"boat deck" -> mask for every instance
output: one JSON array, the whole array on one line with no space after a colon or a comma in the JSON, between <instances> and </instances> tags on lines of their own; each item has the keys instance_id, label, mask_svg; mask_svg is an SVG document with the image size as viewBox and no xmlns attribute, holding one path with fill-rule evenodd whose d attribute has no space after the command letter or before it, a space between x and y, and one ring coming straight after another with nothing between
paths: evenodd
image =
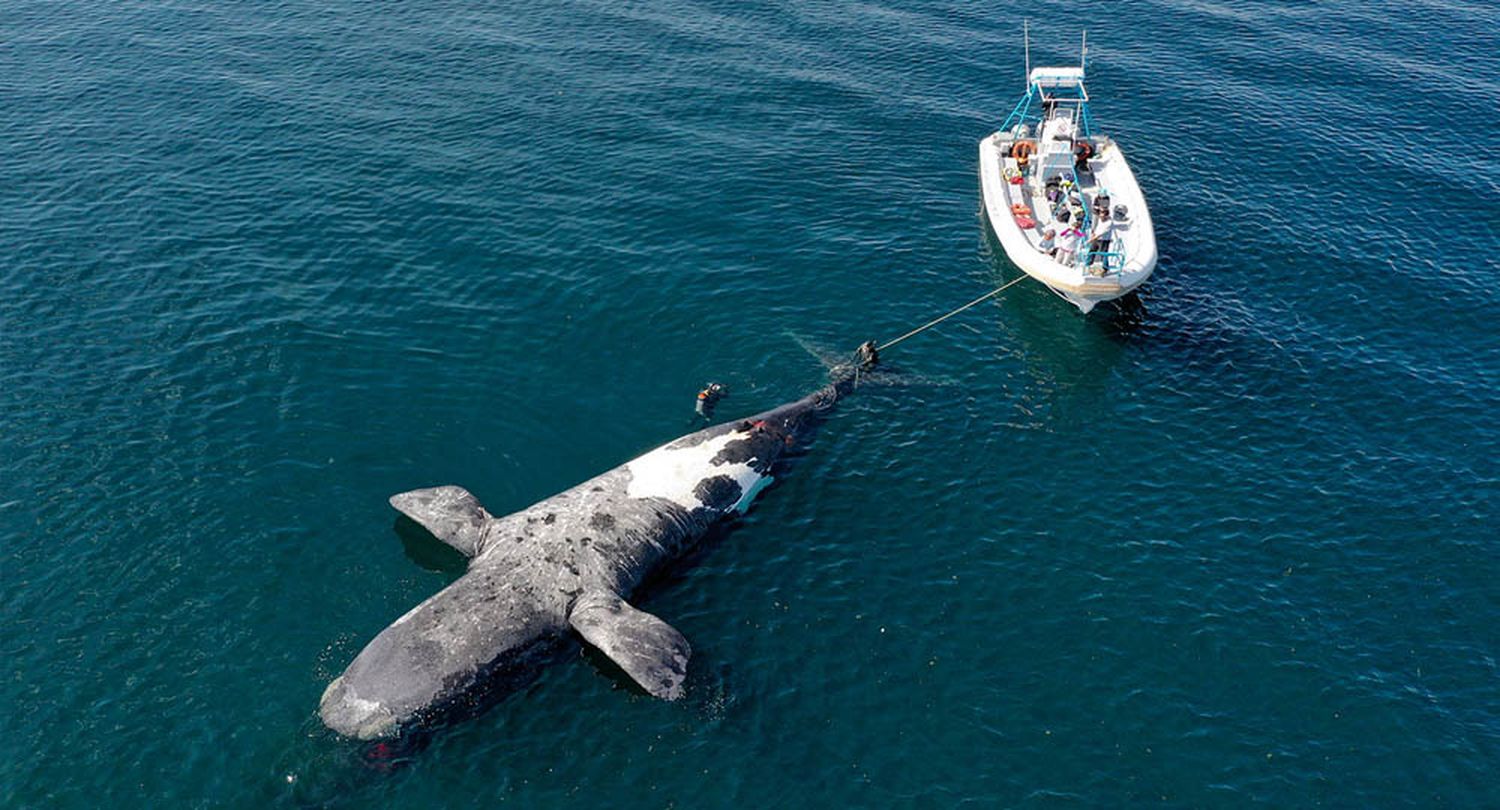
<instances>
[{"instance_id":1,"label":"boat deck","mask_svg":"<svg viewBox=\"0 0 1500 810\"><path fill-rule=\"evenodd\" d=\"M1021 175L1025 181L1018 184L1007 182L1003 184L1006 205L1024 205L1031 210L1035 227L1020 231L1031 248L1045 255L1042 246L1045 232L1050 229L1060 231L1067 226L1056 217L1067 206L1047 199L1045 187L1039 189L1030 171ZM1108 194L1106 186L1099 181L1102 166L1095 166L1090 172L1068 172L1068 178L1073 181L1071 188L1079 193L1078 207L1091 213L1101 192ZM1099 257L1095 259L1085 276L1100 277L1118 275L1120 262ZM1131 220L1113 220L1113 240L1120 241L1127 239ZM1020 172L1016 158L1005 155L1007 151L1002 144L1002 170L1006 176ZM1104 163L1109 159L1102 155L1093 162ZM1080 255L1087 252L1087 245L1080 247ZM1090 213L1087 222L1092 223L1094 214Z\"/></svg>"},{"instance_id":2,"label":"boat deck","mask_svg":"<svg viewBox=\"0 0 1500 810\"><path fill-rule=\"evenodd\" d=\"M1033 155L1024 174L1010 148L1020 140L1038 140L1002 130L981 142L981 177L988 216L1008 255L1018 266L1087 312L1095 302L1115 298L1140 285L1150 274L1156 259L1155 242L1150 217L1132 172L1114 141L1104 136L1070 139L1070 143L1087 142L1095 148L1086 171L1077 172L1072 151L1047 150L1052 160L1044 161ZM1076 193L1069 208L1085 212L1083 234L1090 234L1094 223L1096 198L1106 195L1111 226L1109 247L1091 253L1088 238L1079 240L1075 260L1064 265L1041 247L1047 229L1061 230L1057 216L1062 207L1056 195L1049 201L1047 180L1055 179L1065 200L1069 191ZM1024 205L1030 212L1030 228L1013 214L1015 205ZM1118 207L1126 208L1124 218L1115 215ZM1010 182L1019 176L1023 182Z\"/></svg>"}]
</instances>

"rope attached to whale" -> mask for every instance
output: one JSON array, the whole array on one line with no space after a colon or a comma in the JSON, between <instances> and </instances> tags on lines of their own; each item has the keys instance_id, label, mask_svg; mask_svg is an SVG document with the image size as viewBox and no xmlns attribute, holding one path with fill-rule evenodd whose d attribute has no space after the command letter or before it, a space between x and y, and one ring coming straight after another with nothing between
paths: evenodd
<instances>
[{"instance_id":1,"label":"rope attached to whale","mask_svg":"<svg viewBox=\"0 0 1500 810\"><path fill-rule=\"evenodd\" d=\"M840 370L852 373L854 384L857 388L863 374L872 370L879 365L881 352L931 328L946 320L1002 293L1011 287L1027 279L1025 274L997 288L892 340L879 344L872 340L866 341L859 346L847 364L840 364L832 369L836 375Z\"/></svg>"},{"instance_id":2,"label":"rope attached to whale","mask_svg":"<svg viewBox=\"0 0 1500 810\"><path fill-rule=\"evenodd\" d=\"M1013 286L1029 278L1029 276L1023 275L990 292L896 338L875 347L876 352L881 352L931 328L944 321L962 312L998 295Z\"/></svg>"},{"instance_id":3,"label":"rope attached to whale","mask_svg":"<svg viewBox=\"0 0 1500 810\"><path fill-rule=\"evenodd\" d=\"M881 352L938 325L944 321L1002 293L1027 279L1027 274L1021 276L894 339L878 344L873 340L866 341L857 348L848 362L835 365L829 370L834 374L845 373L851 374L855 387L859 385L862 375L879 365ZM719 383L711 383L697 394L697 414L706 419L712 418L713 410L718 400L727 395L727 388Z\"/></svg>"}]
</instances>

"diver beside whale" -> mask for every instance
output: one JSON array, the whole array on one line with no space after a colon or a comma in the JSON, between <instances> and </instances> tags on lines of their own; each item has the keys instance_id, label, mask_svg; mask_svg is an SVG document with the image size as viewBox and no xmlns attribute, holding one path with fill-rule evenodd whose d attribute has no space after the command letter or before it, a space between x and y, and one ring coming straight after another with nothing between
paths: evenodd
<instances>
[{"instance_id":1,"label":"diver beside whale","mask_svg":"<svg viewBox=\"0 0 1500 810\"><path fill-rule=\"evenodd\" d=\"M662 620L629 604L627 598L650 573L689 551L717 521L744 510L771 480L778 462L807 438L826 412L856 384L857 374L851 368L811 395L747 419L708 427L677 439L524 510L502 517L491 516L471 493L455 485L415 490L390 497L391 505L470 559L466 574L404 615L376 636L326 689L320 703L320 718L335 732L362 739L385 737L438 718L535 671L556 657L573 633L606 655L647 692L670 701L682 697L691 647L682 634ZM859 355L865 370L875 365L874 344L866 344Z\"/></svg>"}]
</instances>

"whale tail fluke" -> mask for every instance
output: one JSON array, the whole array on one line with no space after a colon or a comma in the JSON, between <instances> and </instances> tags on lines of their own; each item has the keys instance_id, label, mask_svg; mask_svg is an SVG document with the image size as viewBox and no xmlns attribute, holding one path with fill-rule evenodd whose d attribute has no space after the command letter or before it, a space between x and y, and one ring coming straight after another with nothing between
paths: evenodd
<instances>
[{"instance_id":1,"label":"whale tail fluke","mask_svg":"<svg viewBox=\"0 0 1500 810\"><path fill-rule=\"evenodd\" d=\"M676 700L681 698L691 647L681 633L657 617L634 608L616 594L605 591L587 591L577 600L569 616L569 623L590 644L605 654L638 684L653 696L667 700Z\"/></svg>"},{"instance_id":2,"label":"whale tail fluke","mask_svg":"<svg viewBox=\"0 0 1500 810\"><path fill-rule=\"evenodd\" d=\"M479 544L483 538L484 527L490 516L479 503L478 499L462 487L450 485L409 491L392 496L388 501L397 510L420 525L438 539L468 557L473 557L478 551Z\"/></svg>"}]
</instances>

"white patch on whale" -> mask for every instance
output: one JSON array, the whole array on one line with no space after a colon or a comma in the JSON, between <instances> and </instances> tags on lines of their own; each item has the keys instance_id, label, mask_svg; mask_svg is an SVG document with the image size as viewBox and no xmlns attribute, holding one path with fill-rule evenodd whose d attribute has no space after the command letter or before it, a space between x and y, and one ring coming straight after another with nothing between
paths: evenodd
<instances>
[{"instance_id":1,"label":"white patch on whale","mask_svg":"<svg viewBox=\"0 0 1500 810\"><path fill-rule=\"evenodd\" d=\"M767 486L773 481L773 476L765 476L760 478L753 485L743 490L744 494L734 508L739 512L743 513L747 511L755 497Z\"/></svg>"},{"instance_id":2,"label":"white patch on whale","mask_svg":"<svg viewBox=\"0 0 1500 810\"><path fill-rule=\"evenodd\" d=\"M763 478L748 462L716 465L711 462L728 443L746 437L744 432L728 432L694 445L680 448L662 447L638 457L626 465L631 474L626 493L631 498L663 498L689 510L705 507L694 491L703 480L719 476L729 476L739 484L743 495L736 507L747 506Z\"/></svg>"}]
</instances>

